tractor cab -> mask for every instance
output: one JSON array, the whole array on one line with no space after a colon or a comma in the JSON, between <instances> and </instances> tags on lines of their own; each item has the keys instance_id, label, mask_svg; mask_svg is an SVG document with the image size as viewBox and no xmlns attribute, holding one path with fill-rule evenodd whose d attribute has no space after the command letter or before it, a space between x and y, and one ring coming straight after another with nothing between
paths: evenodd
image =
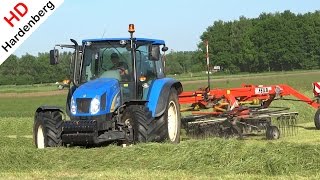
<instances>
[{"instance_id":1,"label":"tractor cab","mask_svg":"<svg viewBox=\"0 0 320 180\"><path fill-rule=\"evenodd\" d=\"M146 100L149 88L153 80L161 78L164 78L164 71L163 62L160 53L160 45L166 48L164 41L151 39L137 38L133 39L133 44L134 48L131 48L131 43L129 38L109 38L104 39L93 39L83 40L82 50L83 56L81 59L82 63L80 64L81 70L78 75L80 85L99 79L108 78L116 79L120 83L122 102L127 102L131 100Z\"/></svg>"}]
</instances>

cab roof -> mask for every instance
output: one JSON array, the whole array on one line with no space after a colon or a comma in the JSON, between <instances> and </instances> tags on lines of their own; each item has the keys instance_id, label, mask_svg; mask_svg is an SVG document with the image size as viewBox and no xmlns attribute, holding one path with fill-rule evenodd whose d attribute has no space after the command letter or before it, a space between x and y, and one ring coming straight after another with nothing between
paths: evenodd
<instances>
[{"instance_id":1,"label":"cab roof","mask_svg":"<svg viewBox=\"0 0 320 180\"><path fill-rule=\"evenodd\" d=\"M112 41L129 40L131 39L129 38L101 38L97 39L85 39L81 42L83 43L90 42L95 42ZM140 38L136 38L137 41L145 42L149 42L153 44L154 45L165 45L165 41L163 40L156 39Z\"/></svg>"}]
</instances>

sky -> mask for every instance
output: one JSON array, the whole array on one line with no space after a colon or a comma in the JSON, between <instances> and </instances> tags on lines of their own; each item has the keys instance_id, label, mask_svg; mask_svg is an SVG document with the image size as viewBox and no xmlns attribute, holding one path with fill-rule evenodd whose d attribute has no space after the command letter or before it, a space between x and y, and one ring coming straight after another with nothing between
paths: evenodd
<instances>
[{"instance_id":1,"label":"sky","mask_svg":"<svg viewBox=\"0 0 320 180\"><path fill-rule=\"evenodd\" d=\"M69 39L72 38L79 42L83 39L91 38L112 37L128 37L128 24L135 24L136 33L135 37L153 38L165 40L169 49L176 51L189 51L196 50L202 34L215 21L221 20L226 21L232 21L237 19L241 16L252 18L256 18L263 12L269 13L282 12L289 9L291 12L303 14L309 12L313 12L320 9L320 1L314 0L222 0L218 1L214 0L163 0L159 1L143 0L137 0L133 1L125 0L93 0L87 1L81 0L65 0L63 4L13 53L19 56L26 54L36 55L40 52L47 52L54 47L55 44L66 44L71 43Z\"/></svg>"}]
</instances>

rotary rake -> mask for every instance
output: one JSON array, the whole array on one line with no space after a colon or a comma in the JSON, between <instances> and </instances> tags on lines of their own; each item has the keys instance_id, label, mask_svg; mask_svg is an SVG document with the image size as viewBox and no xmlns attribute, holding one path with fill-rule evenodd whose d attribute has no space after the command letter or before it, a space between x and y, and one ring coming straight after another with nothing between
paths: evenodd
<instances>
[{"instance_id":1,"label":"rotary rake","mask_svg":"<svg viewBox=\"0 0 320 180\"><path fill-rule=\"evenodd\" d=\"M260 133L265 133L267 139L278 139L280 136L280 131L282 135L295 135L298 131L296 127L297 122L298 112L289 112L290 109L285 107L270 107L271 103L275 100L281 99L286 100L293 100L291 99L285 99L284 96L293 96L297 98L297 101L303 101L316 108L318 107L318 103L310 99L289 86L284 84L267 86L243 85L239 88L221 89L216 89L210 90L210 87L192 92L184 92L179 95L179 101L181 105L190 105L186 108L180 110L183 112L191 112L191 115L185 116L183 119L183 125L189 135L196 137L218 136L221 137L237 137L241 139L248 135L252 135Z\"/></svg>"}]
</instances>

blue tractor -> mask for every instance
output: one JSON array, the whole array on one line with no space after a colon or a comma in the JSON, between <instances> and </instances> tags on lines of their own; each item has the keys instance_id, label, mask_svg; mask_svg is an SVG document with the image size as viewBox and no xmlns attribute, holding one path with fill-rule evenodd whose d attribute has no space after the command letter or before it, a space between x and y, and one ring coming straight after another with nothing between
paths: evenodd
<instances>
[{"instance_id":1,"label":"blue tractor","mask_svg":"<svg viewBox=\"0 0 320 180\"><path fill-rule=\"evenodd\" d=\"M179 143L181 122L180 115L180 107L177 96L183 91L181 83L171 78L166 78L164 71L164 53L168 50L163 40L133 37L134 25L130 23L129 28L130 38L115 38L87 39L82 41L82 45L71 39L73 45L56 45L65 48L73 48L74 52L70 62L70 71L72 83L68 93L65 112L70 118L66 119L62 108L51 106L41 106L36 110L33 130L34 142L37 148L53 147L70 145L83 146L92 146L117 142L125 145L143 142L155 142L168 141L172 143ZM53 66L59 62L59 52L56 48L50 51L50 62Z\"/></svg>"}]
</instances>

